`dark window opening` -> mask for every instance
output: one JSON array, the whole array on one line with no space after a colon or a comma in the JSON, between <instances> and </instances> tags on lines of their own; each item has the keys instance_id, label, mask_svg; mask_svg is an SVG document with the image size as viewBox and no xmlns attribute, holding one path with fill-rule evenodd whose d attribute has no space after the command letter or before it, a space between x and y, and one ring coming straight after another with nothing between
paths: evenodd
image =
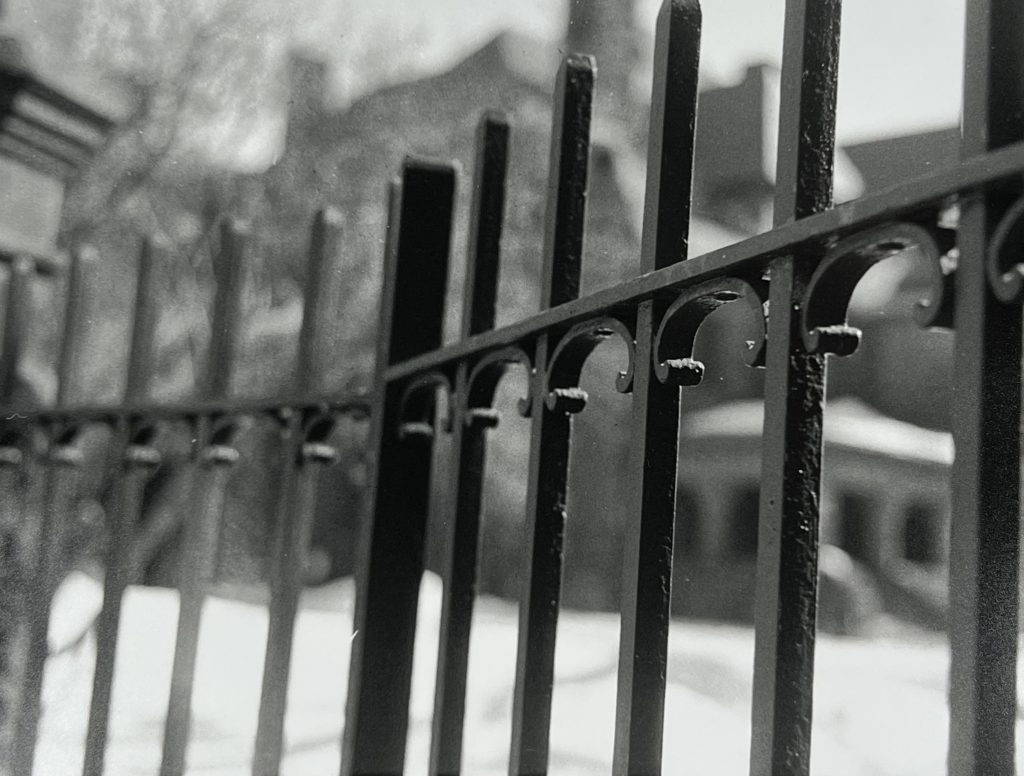
<instances>
[{"instance_id":1,"label":"dark window opening","mask_svg":"<svg viewBox=\"0 0 1024 776\"><path fill-rule=\"evenodd\" d=\"M916 502L908 505L904 512L903 535L903 558L912 562L925 565L938 564L941 560L941 553L937 513L933 505Z\"/></svg>"},{"instance_id":2,"label":"dark window opening","mask_svg":"<svg viewBox=\"0 0 1024 776\"><path fill-rule=\"evenodd\" d=\"M856 560L866 562L873 560L871 523L872 513L870 499L860 494L850 492L841 494L839 506L839 534L838 539L839 547Z\"/></svg>"},{"instance_id":3,"label":"dark window opening","mask_svg":"<svg viewBox=\"0 0 1024 776\"><path fill-rule=\"evenodd\" d=\"M730 554L735 557L743 557L756 556L758 539L759 487L755 484L745 484L737 487L731 498L729 512L730 526L728 545Z\"/></svg>"}]
</instances>

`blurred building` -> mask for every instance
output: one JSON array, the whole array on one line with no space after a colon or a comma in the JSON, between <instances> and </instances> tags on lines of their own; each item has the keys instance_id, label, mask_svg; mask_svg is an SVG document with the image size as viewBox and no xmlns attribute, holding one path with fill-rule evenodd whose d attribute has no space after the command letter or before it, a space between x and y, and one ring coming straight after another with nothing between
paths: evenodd
<instances>
[{"instance_id":1,"label":"blurred building","mask_svg":"<svg viewBox=\"0 0 1024 776\"><path fill-rule=\"evenodd\" d=\"M265 175L271 240L278 240L281 253L303 244L293 225L305 223L301 190L331 199L347 214L353 255L368 272L360 281L376 284L383 231L383 171L396 171L404 154L456 159L463 169L452 269L456 289L461 274L475 125L483 109L501 109L512 124L509 190L499 293L500 322L511 322L537 310L552 88L559 52L518 35L501 34L444 73L378 91L337 112L324 108L325 69L312 58L294 57L287 144L277 164ZM869 423L897 435L902 428L929 440L932 432L909 423L941 429L948 425L943 410L952 338L919 329L912 318L913 302L926 293L924 268L911 254L873 269L854 298L851 319L866 335L855 357L830 360L830 399L853 398L865 409L839 424ZM770 228L778 97L777 72L757 65L736 85L702 92L697 126L692 255L707 252ZM637 274L645 173L644 144L646 110L629 84L600 58L585 247L584 292L589 292ZM586 521L585 536L567 544L566 604L612 609L617 603L625 479L630 476L624 464L628 400L593 389L589 408L576 418L576 438L613 465L575 467L569 513ZM747 407L761 397L763 374L741 362L746 313L727 305L709 319L700 333L697 355L708 367L703 386L684 392L684 411L695 418L717 406ZM948 132L923 142L905 138L867 143L836 153L836 200L848 200L953 160ZM700 457L684 444L681 461L684 482L715 481L714 466L745 476L743 486L721 485L719 502L710 503L700 530L720 537L729 529L724 515L738 504L755 516L757 473L751 462L758 441L752 432L720 443L711 469L695 468ZM679 612L749 615L750 594L708 578L699 582L692 567L681 571ZM856 546L852 523L831 517L825 539L839 546L864 580L888 566L877 531L864 533ZM830 455L831 482L877 482L879 473L901 465L884 450L862 450L858 454ZM527 440L502 433L491 454L490 479L525 477ZM321 525L320 542L336 548L334 572L350 570L355 531L336 520L334 511L329 535ZM574 50L609 50L620 65L632 56L625 41L586 35L586 20L569 29ZM483 578L492 592L514 596L518 583L505 551L483 561L498 568ZM941 493L907 529L922 535L945 531L949 512ZM849 511L864 488L830 487L825 512ZM722 545L707 546L709 564L735 580L751 578L748 570L720 564ZM913 587L903 610L935 613L934 597ZM521 505L508 502L491 505L509 525L521 522ZM615 355L598 351L594 373L615 374ZM921 482L908 463L891 485L897 490ZM705 606L691 593L698 589L719 591L713 606ZM900 368L912 352L919 367L912 375ZM507 493L503 483L491 482L492 492ZM688 485L680 498L690 498L696 490ZM453 332L458 310L455 304L449 330Z\"/></svg>"}]
</instances>

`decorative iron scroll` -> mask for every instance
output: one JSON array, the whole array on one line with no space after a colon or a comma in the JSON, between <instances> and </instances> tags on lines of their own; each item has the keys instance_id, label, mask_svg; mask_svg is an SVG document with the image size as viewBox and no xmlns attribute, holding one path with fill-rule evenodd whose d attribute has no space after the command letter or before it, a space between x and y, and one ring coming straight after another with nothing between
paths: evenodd
<instances>
[{"instance_id":1,"label":"decorative iron scroll","mask_svg":"<svg viewBox=\"0 0 1024 776\"><path fill-rule=\"evenodd\" d=\"M443 390L447 399L446 414L442 421L443 430L451 432L453 417L454 390L450 378L444 372L435 370L423 374L415 378L406 385L399 400L399 437L404 438L412 435L432 436L434 432L433 417L435 406L435 391L439 389Z\"/></svg>"},{"instance_id":2,"label":"decorative iron scroll","mask_svg":"<svg viewBox=\"0 0 1024 776\"><path fill-rule=\"evenodd\" d=\"M598 345L614 335L618 335L626 345L628 357L626 369L618 373L615 383L616 390L621 393L629 393L632 389L635 366L635 332L619 319L609 316L605 316L575 325L558 341L549 360L546 377L546 390L545 403L548 409L573 414L582 411L587 401L587 394L579 386L580 377L586 360Z\"/></svg>"},{"instance_id":3,"label":"decorative iron scroll","mask_svg":"<svg viewBox=\"0 0 1024 776\"><path fill-rule=\"evenodd\" d=\"M48 453L49 460L60 465L71 466L80 466L84 461L83 454L77 443L85 426L84 423L73 420L67 420L54 424L51 428L51 441Z\"/></svg>"},{"instance_id":4,"label":"decorative iron scroll","mask_svg":"<svg viewBox=\"0 0 1024 776\"><path fill-rule=\"evenodd\" d=\"M123 453L124 464L146 467L153 467L159 464L161 460L161 456L158 450L153 446L159 430L157 424L146 418L133 418L126 421L128 442Z\"/></svg>"},{"instance_id":5,"label":"decorative iron scroll","mask_svg":"<svg viewBox=\"0 0 1024 776\"><path fill-rule=\"evenodd\" d=\"M464 419L467 426L478 421L494 427L497 423L497 414L491 407L498 384L510 365L519 364L526 369L528 376L533 372L532 360L525 350L516 346L510 346L487 354L475 364L467 380L467 394ZM530 394L532 381L528 381L528 394L517 401L517 409L522 416L527 417L532 403Z\"/></svg>"},{"instance_id":6,"label":"decorative iron scroll","mask_svg":"<svg viewBox=\"0 0 1024 776\"><path fill-rule=\"evenodd\" d=\"M29 439L29 431L26 426L0 428L0 466L20 466L24 460L23 448L27 446Z\"/></svg>"},{"instance_id":7,"label":"decorative iron scroll","mask_svg":"<svg viewBox=\"0 0 1024 776\"><path fill-rule=\"evenodd\" d=\"M336 417L325 406L308 410L304 415L301 427L301 443L298 449L298 463L309 462L328 464L337 460L338 456L337 448L328 442L336 427Z\"/></svg>"},{"instance_id":8,"label":"decorative iron scroll","mask_svg":"<svg viewBox=\"0 0 1024 776\"><path fill-rule=\"evenodd\" d=\"M989 243L986 258L986 269L991 287L997 298L1006 303L1019 302L1024 292L1024 195L1010 207L1000 220Z\"/></svg>"},{"instance_id":9,"label":"decorative iron scroll","mask_svg":"<svg viewBox=\"0 0 1024 776\"><path fill-rule=\"evenodd\" d=\"M745 360L749 366L763 366L765 345L765 302L767 298L767 285L762 281L750 281L735 277L727 277L706 282L683 291L665 312L655 336L652 352L654 372L662 383L673 382L681 386L693 386L700 383L704 374L704 364L693 358L695 339L700 326L709 315L724 304L742 299L746 301L758 328L755 339L746 341ZM665 350L672 352L670 357L662 356Z\"/></svg>"},{"instance_id":10,"label":"decorative iron scroll","mask_svg":"<svg viewBox=\"0 0 1024 776\"><path fill-rule=\"evenodd\" d=\"M230 465L236 463L239 459L240 455L235 445L235 441L241 429L241 419L231 414L226 414L207 418L199 418L197 422L200 429L206 424L208 429L205 435L201 431L195 435L200 445L205 445L196 452L202 462L217 465Z\"/></svg>"},{"instance_id":11,"label":"decorative iron scroll","mask_svg":"<svg viewBox=\"0 0 1024 776\"><path fill-rule=\"evenodd\" d=\"M936 227L928 228L910 222L898 222L867 230L839 241L825 255L814 272L804 298L802 315L805 346L812 353L846 356L854 353L860 342L861 331L847 324L849 304L856 286L872 266L915 246L924 253L930 273L931 292L928 298L917 303L914 317L921 326L948 327L952 326L952 275L943 265L943 257L953 248L953 232Z\"/></svg>"}]
</instances>

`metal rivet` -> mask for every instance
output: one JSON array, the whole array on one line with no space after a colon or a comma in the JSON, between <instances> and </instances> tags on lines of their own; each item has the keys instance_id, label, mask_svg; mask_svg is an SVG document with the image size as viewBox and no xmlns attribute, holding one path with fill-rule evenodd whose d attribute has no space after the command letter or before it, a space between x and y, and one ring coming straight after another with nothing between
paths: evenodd
<instances>
[{"instance_id":1,"label":"metal rivet","mask_svg":"<svg viewBox=\"0 0 1024 776\"><path fill-rule=\"evenodd\" d=\"M235 448L225 445L211 445L204 449L201 459L203 463L218 465L228 465L236 463L240 456L239 452Z\"/></svg>"},{"instance_id":2,"label":"metal rivet","mask_svg":"<svg viewBox=\"0 0 1024 776\"><path fill-rule=\"evenodd\" d=\"M671 382L679 386L690 387L698 385L702 382L705 371L705 365L700 361L688 357L684 358L666 360L667 375L666 382Z\"/></svg>"},{"instance_id":3,"label":"metal rivet","mask_svg":"<svg viewBox=\"0 0 1024 776\"><path fill-rule=\"evenodd\" d=\"M160 454L153 446L133 444L127 447L124 454L124 459L126 463L133 466L148 467L153 467L159 465L161 458Z\"/></svg>"},{"instance_id":4,"label":"metal rivet","mask_svg":"<svg viewBox=\"0 0 1024 776\"><path fill-rule=\"evenodd\" d=\"M319 442L306 442L301 447L300 453L302 460L320 463L334 463L338 458L338 450L334 447L325 443Z\"/></svg>"},{"instance_id":5,"label":"metal rivet","mask_svg":"<svg viewBox=\"0 0 1024 776\"><path fill-rule=\"evenodd\" d=\"M583 390L577 387L570 388L556 388L549 392L547 399L548 408L554 412L573 414L581 412L585 407L589 395Z\"/></svg>"}]
</instances>

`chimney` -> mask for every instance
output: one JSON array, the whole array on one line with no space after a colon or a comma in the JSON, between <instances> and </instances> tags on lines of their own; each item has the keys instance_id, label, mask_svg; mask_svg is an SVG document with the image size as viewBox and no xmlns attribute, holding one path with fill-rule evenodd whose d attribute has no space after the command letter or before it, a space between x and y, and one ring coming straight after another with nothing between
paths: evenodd
<instances>
[{"instance_id":1,"label":"chimney","mask_svg":"<svg viewBox=\"0 0 1024 776\"><path fill-rule=\"evenodd\" d=\"M635 18L635 0L569 0L566 52L590 54L596 58L598 71L596 86L595 121L602 125L610 119L618 123L632 135L636 130L637 106L631 86L632 76L637 64L639 47Z\"/></svg>"},{"instance_id":2,"label":"chimney","mask_svg":"<svg viewBox=\"0 0 1024 776\"><path fill-rule=\"evenodd\" d=\"M315 122L323 112L326 90L328 68L326 62L294 51L289 58L289 88L287 134L289 141L298 129L308 127L311 122Z\"/></svg>"}]
</instances>

